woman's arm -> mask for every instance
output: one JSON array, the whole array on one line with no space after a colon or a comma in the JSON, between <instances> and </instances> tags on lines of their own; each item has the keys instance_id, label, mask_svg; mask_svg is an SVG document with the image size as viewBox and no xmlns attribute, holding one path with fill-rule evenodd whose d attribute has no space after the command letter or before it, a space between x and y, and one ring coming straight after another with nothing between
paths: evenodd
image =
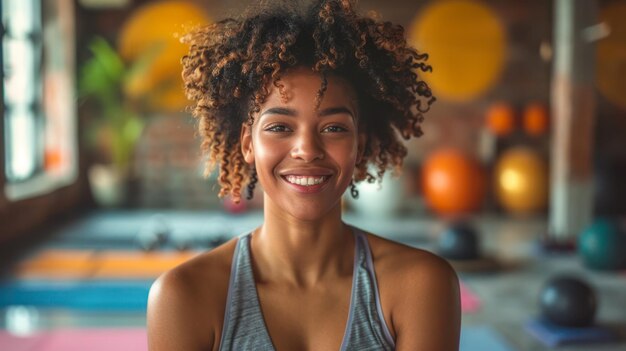
<instances>
[{"instance_id":1,"label":"woman's arm","mask_svg":"<svg viewBox=\"0 0 626 351\"><path fill-rule=\"evenodd\" d=\"M206 344L202 345L198 335L206 335L211 333L198 334L199 323L195 295L189 280L182 271L173 270L164 274L153 283L149 293L147 317L148 341L149 350L153 351L186 350L196 350L205 349ZM209 350L214 342L210 339ZM207 325L204 332L208 331Z\"/></svg>"},{"instance_id":2,"label":"woman's arm","mask_svg":"<svg viewBox=\"0 0 626 351\"><path fill-rule=\"evenodd\" d=\"M420 350L455 351L459 348L460 325L461 321L459 285L456 274L450 265L444 260L434 255L422 252L411 264L405 265L408 271L403 274L404 278L401 284L401 293L393 319L396 335L396 351Z\"/></svg>"}]
</instances>

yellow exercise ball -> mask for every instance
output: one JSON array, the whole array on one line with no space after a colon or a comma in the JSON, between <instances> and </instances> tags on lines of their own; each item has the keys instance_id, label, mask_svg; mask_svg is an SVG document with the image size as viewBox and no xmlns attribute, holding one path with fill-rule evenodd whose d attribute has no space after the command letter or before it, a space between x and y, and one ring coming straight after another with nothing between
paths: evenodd
<instances>
[{"instance_id":1,"label":"yellow exercise ball","mask_svg":"<svg viewBox=\"0 0 626 351\"><path fill-rule=\"evenodd\" d=\"M546 163L536 151L526 147L517 147L504 152L496 163L494 180L496 197L503 208L514 214L527 214L539 211L546 207L548 198L548 168Z\"/></svg>"},{"instance_id":2,"label":"yellow exercise ball","mask_svg":"<svg viewBox=\"0 0 626 351\"><path fill-rule=\"evenodd\" d=\"M130 76L125 85L125 93L131 97L151 96L150 102L153 107L168 110L180 110L189 104L184 94L181 73L182 67L180 62L182 57L188 52L188 47L180 41L180 37L196 26L209 23L210 19L203 9L189 2L181 1L160 1L146 4L135 11L124 24L121 30L118 43L120 55L127 61L146 60L148 64Z\"/></svg>"},{"instance_id":3,"label":"yellow exercise ball","mask_svg":"<svg viewBox=\"0 0 626 351\"><path fill-rule=\"evenodd\" d=\"M408 33L412 45L429 54L429 63L434 69L429 73L420 73L431 87L437 97L454 101L466 101L476 98L492 87L498 80L505 63L506 49L506 31L497 14L485 3L472 0L447 0L432 2L421 11L419 16L413 20Z\"/></svg>"},{"instance_id":4,"label":"yellow exercise ball","mask_svg":"<svg viewBox=\"0 0 626 351\"><path fill-rule=\"evenodd\" d=\"M622 2L613 2L603 8L600 14L600 22L605 24L609 30L609 35L598 41L597 48L597 85L599 90L603 96L613 103L623 108L626 108L626 23L623 18L626 18L626 3Z\"/></svg>"}]
</instances>

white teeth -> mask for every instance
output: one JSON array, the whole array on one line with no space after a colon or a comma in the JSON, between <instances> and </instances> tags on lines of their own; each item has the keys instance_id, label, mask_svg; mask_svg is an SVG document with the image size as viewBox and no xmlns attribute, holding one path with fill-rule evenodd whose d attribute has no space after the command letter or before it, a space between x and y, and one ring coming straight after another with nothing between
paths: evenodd
<instances>
[{"instance_id":1,"label":"white teeth","mask_svg":"<svg viewBox=\"0 0 626 351\"><path fill-rule=\"evenodd\" d=\"M321 183L324 182L327 177L326 176L316 177L298 176L288 175L290 176L286 176L287 181L291 183L299 185L306 186L316 185Z\"/></svg>"}]
</instances>

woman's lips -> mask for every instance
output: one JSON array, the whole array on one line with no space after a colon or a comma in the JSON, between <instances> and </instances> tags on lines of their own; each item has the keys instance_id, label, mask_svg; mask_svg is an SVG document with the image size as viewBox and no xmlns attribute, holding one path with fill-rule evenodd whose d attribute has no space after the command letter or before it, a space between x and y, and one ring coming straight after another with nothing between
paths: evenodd
<instances>
[{"instance_id":1,"label":"woman's lips","mask_svg":"<svg viewBox=\"0 0 626 351\"><path fill-rule=\"evenodd\" d=\"M297 191L301 193L315 193L321 191L331 177L330 175L318 176L287 175L282 175L281 178L290 186Z\"/></svg>"}]
</instances>

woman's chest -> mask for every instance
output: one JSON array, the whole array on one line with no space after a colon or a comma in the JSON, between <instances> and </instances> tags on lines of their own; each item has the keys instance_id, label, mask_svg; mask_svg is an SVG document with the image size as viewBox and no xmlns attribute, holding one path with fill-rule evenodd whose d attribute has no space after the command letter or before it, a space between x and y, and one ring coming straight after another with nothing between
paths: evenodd
<instances>
[{"instance_id":1,"label":"woman's chest","mask_svg":"<svg viewBox=\"0 0 626 351\"><path fill-rule=\"evenodd\" d=\"M286 350L340 350L345 333L350 313L351 291L351 279L347 279L335 283L330 287L313 291L295 291L291 289L269 288L257 287L261 308L268 333L277 351Z\"/></svg>"}]
</instances>

